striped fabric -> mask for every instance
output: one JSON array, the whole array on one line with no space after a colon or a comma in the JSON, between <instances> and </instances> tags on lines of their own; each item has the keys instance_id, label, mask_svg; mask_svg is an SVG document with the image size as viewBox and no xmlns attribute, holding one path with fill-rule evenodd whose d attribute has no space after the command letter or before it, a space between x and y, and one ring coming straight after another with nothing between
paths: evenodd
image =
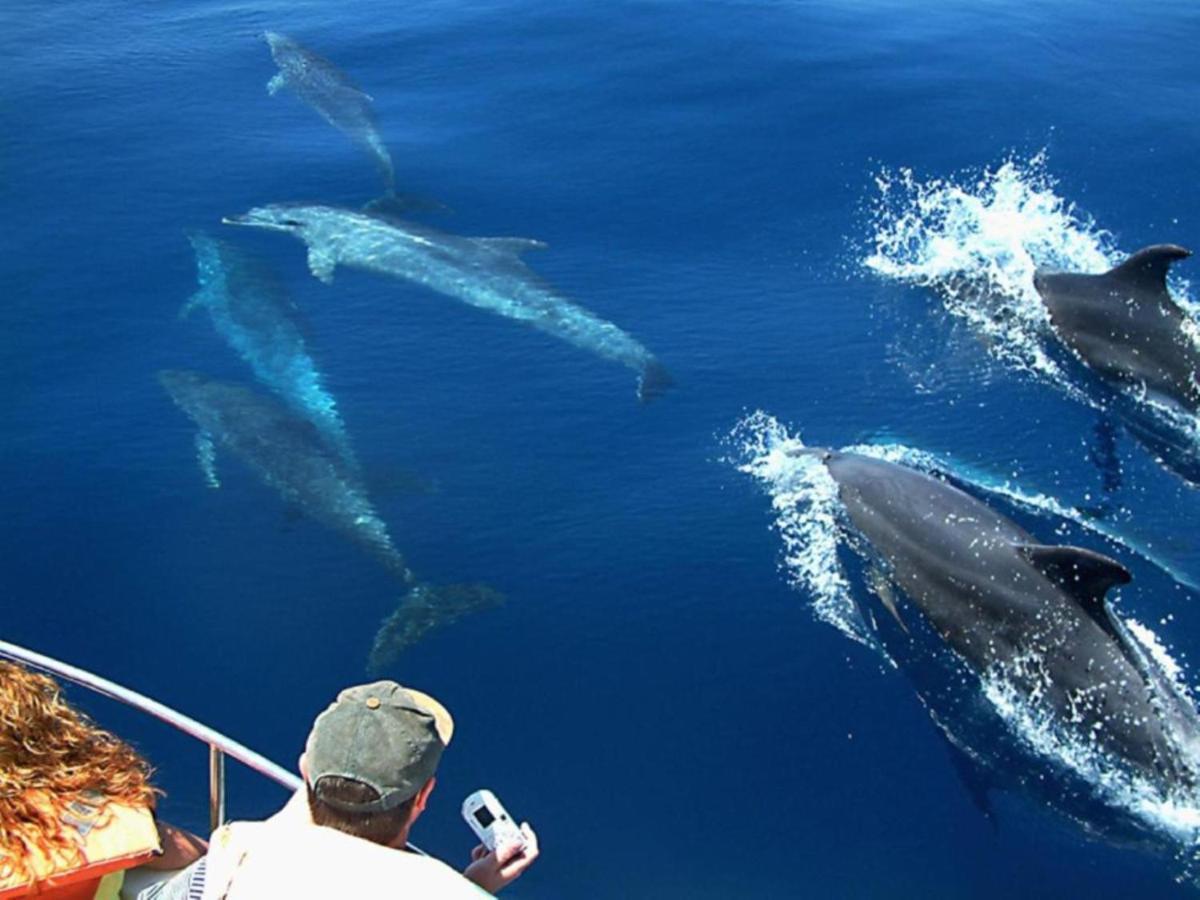
<instances>
[{"instance_id":1,"label":"striped fabric","mask_svg":"<svg viewBox=\"0 0 1200 900\"><path fill-rule=\"evenodd\" d=\"M149 886L137 894L137 900L202 900L207 868L207 858L203 857L186 868L178 872L171 879Z\"/></svg>"}]
</instances>

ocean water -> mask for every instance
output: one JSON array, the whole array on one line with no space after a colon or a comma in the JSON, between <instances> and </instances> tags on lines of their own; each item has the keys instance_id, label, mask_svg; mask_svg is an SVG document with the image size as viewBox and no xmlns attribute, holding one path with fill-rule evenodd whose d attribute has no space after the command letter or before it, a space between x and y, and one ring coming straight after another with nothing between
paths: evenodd
<instances>
[{"instance_id":1,"label":"ocean water","mask_svg":"<svg viewBox=\"0 0 1200 900\"><path fill-rule=\"evenodd\" d=\"M372 503L410 567L430 582L486 581L509 599L427 636L383 670L444 700L460 726L414 840L448 862L465 863L472 839L457 810L467 792L486 785L539 830L544 856L509 892L513 897L1192 897L1194 845L1159 853L1094 839L1025 795L998 795L993 822L973 807L926 712L902 674L823 616L820 591L777 526L778 485L745 474L745 418L758 409L810 445L903 447L951 462L956 475L1033 498L1022 523L1048 540L1060 532L1121 559L1135 574L1118 607L1155 636L1191 686L1200 634L1200 496L1121 428L1112 437L1121 473L1095 463L1105 424L1087 388L1037 342L1038 318L1023 285L1036 264L1096 270L1147 243L1197 244L1200 222L1198 9L1193 3L1061 2L349 2L9 2L0 39L0 172L5 300L0 309L2 636L129 683L291 766L314 716L342 686L362 680L376 630L404 593L396 578L349 540L293 510L244 463L216 446L217 490L197 468L193 425L157 383L159 369L185 368L253 386L255 374L200 313L178 314L198 285L190 232L228 239L275 271L348 439ZM412 217L448 233L544 240L525 261L567 297L634 334L672 371L674 389L639 405L631 372L564 343L407 283L342 268L329 286L308 274L303 247L285 236L227 227L220 220L266 202L301 201L360 207L381 190L371 159L288 90L269 97L266 29L284 33L332 60L369 94L402 191L429 201ZM207 819L202 750L79 690L71 694L150 755L167 790L163 815L200 830ZM231 814L260 817L284 800L279 790L231 767ZM1196 262L1179 263L1175 291L1198 301ZM1101 509L1090 530L1069 514ZM986 285L987 308L962 284Z\"/></svg>"}]
</instances>

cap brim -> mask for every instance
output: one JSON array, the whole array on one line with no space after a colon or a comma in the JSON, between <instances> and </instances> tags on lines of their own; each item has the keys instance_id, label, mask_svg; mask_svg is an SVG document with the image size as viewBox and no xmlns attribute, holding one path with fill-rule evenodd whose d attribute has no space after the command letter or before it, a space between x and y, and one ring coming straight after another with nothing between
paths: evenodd
<instances>
[{"instance_id":1,"label":"cap brim","mask_svg":"<svg viewBox=\"0 0 1200 900\"><path fill-rule=\"evenodd\" d=\"M444 747L449 745L454 731L454 723L452 717L443 705L429 695L417 690L405 687L404 689L419 705L433 716L437 733Z\"/></svg>"}]
</instances>

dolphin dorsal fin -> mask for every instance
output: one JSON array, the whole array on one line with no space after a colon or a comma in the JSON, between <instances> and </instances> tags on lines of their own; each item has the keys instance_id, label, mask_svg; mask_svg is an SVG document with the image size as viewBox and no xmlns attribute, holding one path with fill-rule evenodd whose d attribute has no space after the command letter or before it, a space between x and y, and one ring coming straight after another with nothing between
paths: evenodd
<instances>
[{"instance_id":1,"label":"dolphin dorsal fin","mask_svg":"<svg viewBox=\"0 0 1200 900\"><path fill-rule=\"evenodd\" d=\"M1108 590L1115 586L1129 583L1132 577L1128 570L1117 561L1096 552L1074 546L1040 545L1020 545L1019 550L1030 563L1079 602L1083 609L1106 631L1113 635L1114 631L1105 599Z\"/></svg>"},{"instance_id":2,"label":"dolphin dorsal fin","mask_svg":"<svg viewBox=\"0 0 1200 900\"><path fill-rule=\"evenodd\" d=\"M477 244L497 252L519 257L522 253L532 250L542 250L547 249L548 245L540 240L515 237L477 237L472 239Z\"/></svg>"},{"instance_id":3,"label":"dolphin dorsal fin","mask_svg":"<svg viewBox=\"0 0 1200 900\"><path fill-rule=\"evenodd\" d=\"M1180 246L1171 244L1163 244L1146 247L1136 252L1123 262L1109 271L1106 275L1117 282L1144 290L1167 295L1166 276L1171 263L1189 257L1192 252Z\"/></svg>"}]
</instances>

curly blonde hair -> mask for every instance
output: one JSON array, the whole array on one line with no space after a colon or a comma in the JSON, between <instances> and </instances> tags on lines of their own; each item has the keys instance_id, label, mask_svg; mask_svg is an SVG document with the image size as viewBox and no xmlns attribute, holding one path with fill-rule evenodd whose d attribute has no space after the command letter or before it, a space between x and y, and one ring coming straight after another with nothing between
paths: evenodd
<instances>
[{"instance_id":1,"label":"curly blonde hair","mask_svg":"<svg viewBox=\"0 0 1200 900\"><path fill-rule=\"evenodd\" d=\"M27 861L35 853L71 864L80 858L79 836L64 825L61 819L69 804L87 792L97 792L108 800L135 807L153 808L157 791L149 784L150 766L132 747L98 726L66 702L55 680L8 661L0 661L0 878L26 880L33 876Z\"/></svg>"}]
</instances>

